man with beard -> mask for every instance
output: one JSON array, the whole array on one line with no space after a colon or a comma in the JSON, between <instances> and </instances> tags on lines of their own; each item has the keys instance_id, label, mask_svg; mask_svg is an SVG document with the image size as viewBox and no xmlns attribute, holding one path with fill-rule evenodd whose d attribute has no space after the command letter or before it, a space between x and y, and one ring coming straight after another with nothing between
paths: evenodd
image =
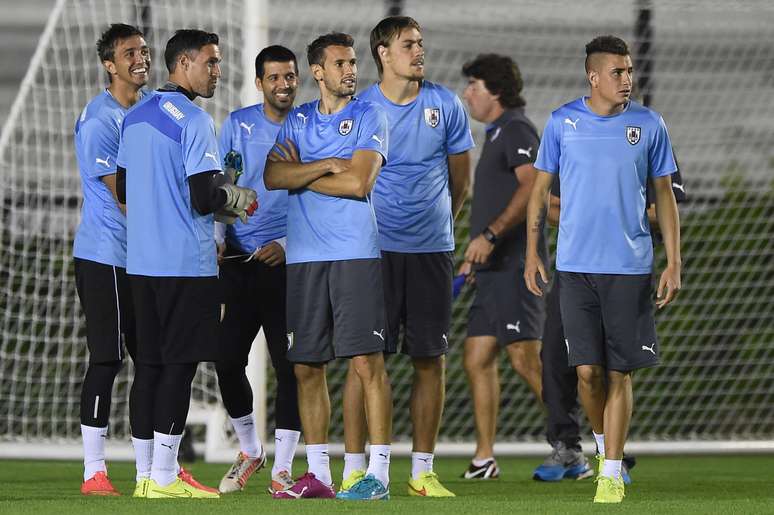
<instances>
[{"instance_id":1,"label":"man with beard","mask_svg":"<svg viewBox=\"0 0 774 515\"><path fill-rule=\"evenodd\" d=\"M274 493L275 499L334 498L328 452L328 428L330 421L330 402L326 380L326 363L336 358L350 358L364 393L371 447L370 463L366 473L344 499L388 499L391 426L391 395L389 381L384 366L384 297L377 227L370 196L373 185L387 155L387 119L382 109L375 104L355 98L357 66L352 36L340 33L331 33L318 37L307 49L309 66L320 91L320 99L300 106L289 114L277 138L276 148L270 155L265 174L267 189L288 189L287 250L288 275L287 288L288 359L294 363L299 395L299 406L309 469L290 489Z\"/></svg>"},{"instance_id":2,"label":"man with beard","mask_svg":"<svg viewBox=\"0 0 774 515\"><path fill-rule=\"evenodd\" d=\"M240 451L233 465L220 482L219 491L223 493L241 490L251 475L265 464L265 455L256 431L252 391L245 370L251 346L259 330L263 327L277 381L277 392L275 400L275 457L269 493L292 487L292 463L301 428L298 412L297 387L292 365L286 359L287 346L285 317L286 287L285 255L288 194L286 190L266 191L263 178L266 158L288 113L292 108L298 85L297 60L292 50L276 45L262 49L255 59L256 86L263 94L263 103L239 109L231 113L221 129L220 148L222 157L233 151L241 157L244 174L238 178L239 185L256 190L261 209L245 223L238 221L231 225L216 224L216 230L225 226L225 258L221 260L220 280L225 297L225 312L221 325L219 357L216 367L221 395L240 445Z\"/></svg>"},{"instance_id":3,"label":"man with beard","mask_svg":"<svg viewBox=\"0 0 774 515\"><path fill-rule=\"evenodd\" d=\"M150 498L219 498L217 491L187 483L177 477L177 455L189 408L192 381L200 361L216 361L219 314L216 253L213 213L245 219L256 209L256 192L223 181L213 121L209 114L192 101L198 96L212 98L221 73L217 34L190 29L177 31L167 44L164 56L170 79L161 89L148 95L127 114L122 125L118 158L118 197L127 204L127 264L137 317L138 346L137 361L141 364L135 376L135 385L152 393L155 402L150 412L138 414L152 430L153 449L150 478L138 483L135 495Z\"/></svg>"}]
</instances>

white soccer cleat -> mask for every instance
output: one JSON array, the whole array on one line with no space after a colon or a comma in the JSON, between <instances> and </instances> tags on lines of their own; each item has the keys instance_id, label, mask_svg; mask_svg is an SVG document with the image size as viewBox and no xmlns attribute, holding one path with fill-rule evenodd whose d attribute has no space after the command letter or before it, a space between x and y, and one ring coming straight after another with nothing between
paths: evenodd
<instances>
[{"instance_id":1,"label":"white soccer cleat","mask_svg":"<svg viewBox=\"0 0 774 515\"><path fill-rule=\"evenodd\" d=\"M260 457L255 458L251 458L240 451L234 463L220 482L218 490L222 493L230 493L242 490L251 475L262 468L266 462L266 455L263 450Z\"/></svg>"}]
</instances>

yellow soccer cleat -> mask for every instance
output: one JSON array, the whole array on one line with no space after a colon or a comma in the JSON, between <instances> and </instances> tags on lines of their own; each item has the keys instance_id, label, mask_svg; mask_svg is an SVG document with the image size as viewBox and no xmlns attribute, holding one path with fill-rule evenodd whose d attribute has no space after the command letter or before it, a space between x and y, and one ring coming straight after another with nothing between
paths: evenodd
<instances>
[{"instance_id":1,"label":"yellow soccer cleat","mask_svg":"<svg viewBox=\"0 0 774 515\"><path fill-rule=\"evenodd\" d=\"M136 485L133 493L133 497L138 498L146 498L147 496L148 490L150 486L150 478L142 478L136 482Z\"/></svg>"},{"instance_id":2,"label":"yellow soccer cleat","mask_svg":"<svg viewBox=\"0 0 774 515\"><path fill-rule=\"evenodd\" d=\"M348 492L352 487L354 485L364 478L366 474L366 470L359 469L351 472L348 477L343 480L340 486L339 493Z\"/></svg>"},{"instance_id":3,"label":"yellow soccer cleat","mask_svg":"<svg viewBox=\"0 0 774 515\"><path fill-rule=\"evenodd\" d=\"M197 488L177 478L174 482L169 485L163 487L159 485L152 479L148 480L149 484L147 491L146 497L150 499L177 498L212 499L217 499L221 496L219 494Z\"/></svg>"},{"instance_id":4,"label":"yellow soccer cleat","mask_svg":"<svg viewBox=\"0 0 774 515\"><path fill-rule=\"evenodd\" d=\"M455 497L456 495L444 487L440 482L438 476L435 472L423 472L417 480L410 478L408 482L408 494L411 496L436 497Z\"/></svg>"},{"instance_id":5,"label":"yellow soccer cleat","mask_svg":"<svg viewBox=\"0 0 774 515\"><path fill-rule=\"evenodd\" d=\"M623 479L619 478L617 479L605 476L600 476L597 480L597 488L593 503L621 503L625 495L625 489Z\"/></svg>"}]
</instances>

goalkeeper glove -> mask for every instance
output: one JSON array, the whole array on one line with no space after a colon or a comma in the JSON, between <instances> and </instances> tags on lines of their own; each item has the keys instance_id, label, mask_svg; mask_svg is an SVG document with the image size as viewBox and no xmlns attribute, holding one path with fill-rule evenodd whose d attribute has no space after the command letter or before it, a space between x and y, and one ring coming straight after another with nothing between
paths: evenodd
<instances>
[{"instance_id":1,"label":"goalkeeper glove","mask_svg":"<svg viewBox=\"0 0 774 515\"><path fill-rule=\"evenodd\" d=\"M230 224L235 222L238 216L245 224L249 216L252 216L255 211L258 207L256 192L252 189L239 187L232 184L227 183L220 185L220 189L226 193L226 202L222 208L215 213L215 219L220 222Z\"/></svg>"},{"instance_id":2,"label":"goalkeeper glove","mask_svg":"<svg viewBox=\"0 0 774 515\"><path fill-rule=\"evenodd\" d=\"M224 167L223 171L232 184L236 184L238 179L243 173L243 162L241 154L234 150L230 150L224 157Z\"/></svg>"}]
</instances>

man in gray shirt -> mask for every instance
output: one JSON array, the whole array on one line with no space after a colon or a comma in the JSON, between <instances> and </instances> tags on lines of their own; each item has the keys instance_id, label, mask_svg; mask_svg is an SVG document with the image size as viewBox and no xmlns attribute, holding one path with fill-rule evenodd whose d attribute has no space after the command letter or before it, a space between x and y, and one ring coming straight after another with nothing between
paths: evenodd
<instances>
[{"instance_id":1,"label":"man in gray shirt","mask_svg":"<svg viewBox=\"0 0 774 515\"><path fill-rule=\"evenodd\" d=\"M538 131L524 113L525 100L521 96L523 83L518 66L508 57L486 53L463 66L463 73L469 80L463 96L473 118L487 124L486 139L476 168L470 230L471 240L466 250L461 272L468 274L469 282L475 282L476 292L468 317L468 336L465 342L464 365L471 386L477 435L476 453L463 478L486 479L497 477L499 472L493 453L500 394L498 371L499 349L505 349L514 370L524 379L540 403L542 396L540 351L545 311L544 300L529 294L522 280L526 242L526 208L536 171L533 166L539 144ZM541 238L540 252L546 256L545 241Z\"/></svg>"}]
</instances>

